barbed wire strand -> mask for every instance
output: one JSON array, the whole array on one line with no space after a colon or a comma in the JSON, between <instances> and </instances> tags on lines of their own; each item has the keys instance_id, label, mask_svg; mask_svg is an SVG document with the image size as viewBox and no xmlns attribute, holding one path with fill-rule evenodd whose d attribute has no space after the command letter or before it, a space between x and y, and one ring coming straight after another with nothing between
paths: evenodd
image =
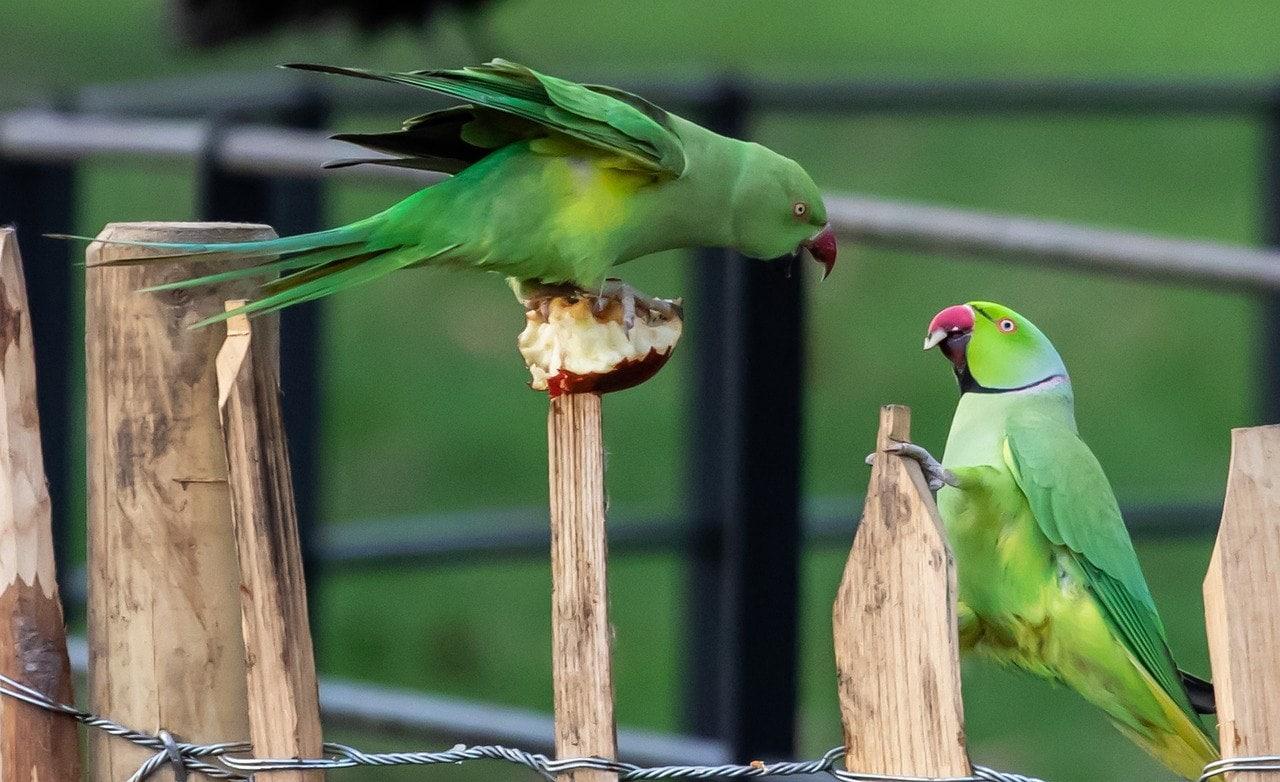
<instances>
[{"instance_id":1,"label":"barbed wire strand","mask_svg":"<svg viewBox=\"0 0 1280 782\"><path fill-rule=\"evenodd\" d=\"M939 778L853 772L835 767L845 753L844 747L835 747L816 760L767 763L757 761L747 764L642 766L596 757L553 759L538 753L497 745L459 746L443 751L367 753L338 743L324 743L324 758L274 759L241 757L236 754L252 751L248 742L226 742L200 745L181 741L163 729L153 736L59 702L26 685L0 673L0 694L72 718L83 724L155 752L127 781L143 782L161 768L171 767L176 782L184 782L190 770L212 778L250 782L254 773L293 770L330 770L360 766L452 765L479 760L503 761L526 767L551 782L558 773L587 769L616 773L622 782L675 779L728 779L776 776L828 774L843 782L1045 782L1037 778L974 765L972 776ZM1280 755L1225 759L1208 764L1198 782L1206 782L1216 775L1235 771L1280 772Z\"/></svg>"}]
</instances>

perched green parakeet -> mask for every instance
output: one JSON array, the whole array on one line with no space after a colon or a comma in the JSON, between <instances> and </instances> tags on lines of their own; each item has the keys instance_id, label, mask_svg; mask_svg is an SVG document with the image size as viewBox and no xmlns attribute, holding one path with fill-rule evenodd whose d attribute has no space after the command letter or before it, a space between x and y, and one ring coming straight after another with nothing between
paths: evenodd
<instances>
[{"instance_id":1,"label":"perched green parakeet","mask_svg":"<svg viewBox=\"0 0 1280 782\"><path fill-rule=\"evenodd\" d=\"M424 265L495 272L520 282L525 289L566 284L587 292L598 290L614 265L662 250L703 246L731 248L753 258L770 259L807 249L830 272L836 260L836 243L818 187L797 163L756 144L723 137L617 88L571 83L501 59L481 66L450 70L393 73L315 65L289 66L412 86L454 97L465 104L408 119L399 131L336 136L391 156L341 161L331 165L377 163L453 174L379 213L340 228L268 241L220 244L150 244L145 246L173 251L161 259L213 253L265 259L261 264L170 284L164 287L187 287L247 276L273 277L262 284L262 296L239 311L269 312L378 278L394 270Z\"/></svg>"},{"instance_id":2,"label":"perched green parakeet","mask_svg":"<svg viewBox=\"0 0 1280 782\"><path fill-rule=\"evenodd\" d=\"M1215 742L1196 713L1213 711L1212 686L1180 671L1172 658L1162 624L1110 486L1097 459L1077 434L1071 385L1062 359L1046 336L1026 318L996 303L973 302L942 309L929 325L925 348L939 347L953 365L961 393L941 465L916 445L897 451L921 460L938 491L938 504L957 563L959 630L962 648L1067 685L1103 711L1120 730L1173 771L1190 780L1198 779L1205 764L1219 757Z\"/></svg>"}]
</instances>

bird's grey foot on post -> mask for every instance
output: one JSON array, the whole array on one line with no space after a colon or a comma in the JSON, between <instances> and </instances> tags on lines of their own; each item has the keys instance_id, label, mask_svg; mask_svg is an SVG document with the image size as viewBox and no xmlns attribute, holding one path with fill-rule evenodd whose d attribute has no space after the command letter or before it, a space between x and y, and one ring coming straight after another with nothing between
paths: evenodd
<instances>
[{"instance_id":1,"label":"bird's grey foot on post","mask_svg":"<svg viewBox=\"0 0 1280 782\"><path fill-rule=\"evenodd\" d=\"M634 324L637 305L668 317L681 315L679 301L668 301L647 296L628 284L617 278L608 278L602 284L598 295L594 297L594 307L597 314L603 313L610 300L617 300L623 308L623 326L628 333Z\"/></svg>"},{"instance_id":2,"label":"bird's grey foot on post","mask_svg":"<svg viewBox=\"0 0 1280 782\"><path fill-rule=\"evenodd\" d=\"M930 491L937 491L945 485L958 486L958 481L953 473L946 469L924 448L913 443L895 442L884 449L886 453L891 453L914 460L920 465ZM877 454L874 452L866 457L866 464L873 464Z\"/></svg>"}]
</instances>

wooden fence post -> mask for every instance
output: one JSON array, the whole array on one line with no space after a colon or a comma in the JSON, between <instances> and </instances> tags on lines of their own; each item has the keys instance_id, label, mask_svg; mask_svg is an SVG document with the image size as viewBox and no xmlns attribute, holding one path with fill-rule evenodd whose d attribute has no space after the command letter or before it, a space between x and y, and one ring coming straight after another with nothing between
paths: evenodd
<instances>
[{"instance_id":1,"label":"wooden fence post","mask_svg":"<svg viewBox=\"0 0 1280 782\"><path fill-rule=\"evenodd\" d=\"M1280 425L1235 429L1232 433L1232 449L1223 514L1215 548L1204 584L1206 624L1212 662L1220 740L1223 758L1280 755L1280 488ZM1230 782L1270 782L1274 777L1262 771L1228 773Z\"/></svg>"},{"instance_id":2,"label":"wooden fence post","mask_svg":"<svg viewBox=\"0 0 1280 782\"><path fill-rule=\"evenodd\" d=\"M62 610L58 595L52 534L50 499L46 484L36 401L36 372L31 325L22 266L14 230L0 227L0 388L3 392L3 410L0 416L0 565L0 673L33 688L62 703L74 702ZM79 780L80 764L77 724L70 718L0 697L0 780Z\"/></svg>"},{"instance_id":3,"label":"wooden fence post","mask_svg":"<svg viewBox=\"0 0 1280 782\"><path fill-rule=\"evenodd\" d=\"M86 354L88 440L90 705L95 713L144 731L169 730L181 740L203 743L248 738L245 666L240 621L239 583L224 446L219 419L215 359L226 332L221 327L189 329L195 321L222 310L225 299L247 298L253 283L245 281L185 290L141 294L141 288L229 267L228 260L103 267L112 260L160 252L97 242L86 252ZM222 223L137 223L107 225L99 239L194 242L262 240L276 236L268 226ZM95 782L127 779L150 753L95 730L89 742ZM159 780L173 779L167 768L156 775Z\"/></svg>"},{"instance_id":4,"label":"wooden fence post","mask_svg":"<svg viewBox=\"0 0 1280 782\"><path fill-rule=\"evenodd\" d=\"M954 565L937 510L918 463L882 451L890 442L910 440L910 411L905 406L882 407L875 459L864 509L833 609L833 626L841 715L846 745L846 768L856 772L931 777L964 777L972 774L966 751L958 655Z\"/></svg>"},{"instance_id":5,"label":"wooden fence post","mask_svg":"<svg viewBox=\"0 0 1280 782\"><path fill-rule=\"evenodd\" d=\"M583 756L616 757L616 745L611 657L611 628L608 617L603 440L601 430L601 396L591 393L557 395L550 400L548 427L551 527L553 669L556 755L561 758ZM563 776L571 782L605 782L616 779L615 773L581 769Z\"/></svg>"},{"instance_id":6,"label":"wooden fence post","mask_svg":"<svg viewBox=\"0 0 1280 782\"><path fill-rule=\"evenodd\" d=\"M245 647L250 733L255 756L271 758L313 758L322 756L322 739L313 648L309 626L301 549L280 400L279 369L279 337L276 318L256 319L251 331L249 319L241 314L227 321L227 339L217 357L219 400L226 449L240 577L240 606ZM323 771L285 771L270 775L282 782L321 782ZM228 310L245 302L238 300L226 303Z\"/></svg>"}]
</instances>

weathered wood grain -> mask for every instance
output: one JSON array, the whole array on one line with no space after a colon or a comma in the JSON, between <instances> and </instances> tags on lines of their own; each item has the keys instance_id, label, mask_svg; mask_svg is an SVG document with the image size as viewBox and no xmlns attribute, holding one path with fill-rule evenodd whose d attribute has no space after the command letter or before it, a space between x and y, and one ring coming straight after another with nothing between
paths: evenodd
<instances>
[{"instance_id":1,"label":"weathered wood grain","mask_svg":"<svg viewBox=\"0 0 1280 782\"><path fill-rule=\"evenodd\" d=\"M273 318L250 320L241 314L227 321L227 339L217 357L219 400L227 457L240 578L240 607L246 659L250 734L255 756L278 758L322 757L322 737L314 656L309 625L301 549L280 398L278 329ZM269 775L280 782L319 782L325 778L322 771L282 771ZM228 310L245 303L237 300L226 303Z\"/></svg>"},{"instance_id":2,"label":"weathered wood grain","mask_svg":"<svg viewBox=\"0 0 1280 782\"><path fill-rule=\"evenodd\" d=\"M616 758L616 739L607 584L607 545L605 521L604 453L601 429L601 396L593 394L566 394L551 399L548 426L551 526L553 668L556 752L558 757L594 756ZM563 776L572 782L606 782L617 779L613 773L581 769Z\"/></svg>"},{"instance_id":3,"label":"weathered wood grain","mask_svg":"<svg viewBox=\"0 0 1280 782\"><path fill-rule=\"evenodd\" d=\"M249 297L254 283L243 281L188 290L144 293L139 289L232 266L228 260L108 266L113 260L160 252L96 242L86 252L86 353L88 440L90 705L93 711L144 731L167 729L182 740L197 742L244 740L249 734L237 564L224 445L219 417L215 358L226 336L224 327L188 328L195 322L222 310L226 299ZM214 223L137 223L107 225L99 239L198 242L257 240L276 236L268 226ZM94 782L113 782L130 777L148 752L95 731L89 742ZM173 773L164 768L154 778L169 781Z\"/></svg>"},{"instance_id":4,"label":"weathered wood grain","mask_svg":"<svg viewBox=\"0 0 1280 782\"><path fill-rule=\"evenodd\" d=\"M55 577L50 500L45 479L36 396L35 360L24 276L15 231L0 227L0 390L3 394L3 409L0 415L0 672L61 702L74 702L62 610ZM0 781L75 780L81 778L77 724L70 719L6 698L0 698Z\"/></svg>"},{"instance_id":5,"label":"weathered wood grain","mask_svg":"<svg viewBox=\"0 0 1280 782\"><path fill-rule=\"evenodd\" d=\"M910 440L910 411L906 407L888 406L881 409L877 451L863 512L833 608L833 624L840 707L846 746L846 767L859 772L930 777L966 776L972 772L966 753L958 653L954 565L937 510L918 463L882 452L890 443Z\"/></svg>"},{"instance_id":6,"label":"weathered wood grain","mask_svg":"<svg viewBox=\"0 0 1280 782\"><path fill-rule=\"evenodd\" d=\"M1220 742L1224 758L1280 754L1280 426L1233 429L1231 458L1223 513L1215 547L1204 585L1206 620L1215 689ZM1272 782L1276 777L1264 772L1236 772L1226 775L1230 782Z\"/></svg>"}]
</instances>

